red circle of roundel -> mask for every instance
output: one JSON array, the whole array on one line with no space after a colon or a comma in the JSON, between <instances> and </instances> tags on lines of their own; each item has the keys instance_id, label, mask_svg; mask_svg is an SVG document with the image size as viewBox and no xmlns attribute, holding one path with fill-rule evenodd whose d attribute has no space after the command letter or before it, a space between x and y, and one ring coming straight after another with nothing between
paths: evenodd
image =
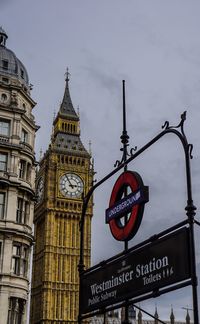
<instances>
[{"instance_id":1,"label":"red circle of roundel","mask_svg":"<svg viewBox=\"0 0 200 324\"><path fill-rule=\"evenodd\" d=\"M143 216L144 204L138 204L132 207L130 216L127 222L123 227L119 219L113 219L109 221L110 231L111 229L112 234L116 240L122 241L129 240L135 235L140 225ZM116 202L120 200L124 191L125 187L130 187L132 192L137 190L142 187L143 187L143 183L142 179L138 173L131 171L125 171L120 175L115 184L112 191L109 204L109 207L112 207Z\"/></svg>"}]
</instances>

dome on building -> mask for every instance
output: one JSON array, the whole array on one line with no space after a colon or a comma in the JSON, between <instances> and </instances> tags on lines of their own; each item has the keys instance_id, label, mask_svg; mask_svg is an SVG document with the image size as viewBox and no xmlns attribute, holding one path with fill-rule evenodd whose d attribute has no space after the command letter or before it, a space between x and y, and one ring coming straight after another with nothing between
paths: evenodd
<instances>
[{"instance_id":1,"label":"dome on building","mask_svg":"<svg viewBox=\"0 0 200 324\"><path fill-rule=\"evenodd\" d=\"M16 77L19 81L23 83L27 86L29 86L29 82L28 73L27 73L26 69L20 60L16 57L15 53L6 47L6 41L8 37L6 33L3 29L4 28L0 27L0 74L5 76L9 76Z\"/></svg>"}]
</instances>

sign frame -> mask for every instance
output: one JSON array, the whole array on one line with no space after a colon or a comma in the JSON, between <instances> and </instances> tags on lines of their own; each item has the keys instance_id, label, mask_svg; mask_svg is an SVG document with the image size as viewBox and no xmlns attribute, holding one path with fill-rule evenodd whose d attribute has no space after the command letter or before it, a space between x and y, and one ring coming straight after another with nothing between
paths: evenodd
<instances>
[{"instance_id":1,"label":"sign frame","mask_svg":"<svg viewBox=\"0 0 200 324\"><path fill-rule=\"evenodd\" d=\"M135 153L130 155L127 159L128 136L125 127L124 128L121 138L124 146L122 150L123 152L123 156L121 162L117 160L116 168L91 187L85 197L83 197L82 213L80 223L80 257L78 266L79 272L80 287L79 292L79 310L78 323L81 324L83 319L93 316L95 312L90 312L89 314L83 315L81 311L81 300L82 288L81 290L82 275L87 272L84 265L84 234L85 232L84 227L87 211L88 204L95 190L119 171L124 168L131 162L148 149L159 140L166 135L174 135L179 138L184 154L186 181L186 190L187 196L185 209L187 218L169 229L169 228L162 232L165 235L170 232L182 227L187 224L188 225L189 235L190 260L189 260L191 272L191 277L189 281L185 283L177 285L175 288L171 286L161 291L157 290L151 294L148 295L147 298L156 297L160 295L188 285L192 285L193 309L194 324L199 324L199 319L197 286L196 259L195 249L194 230L195 223L198 224L195 218L196 208L194 205L192 195L192 186L191 177L190 160L192 157L192 144L188 144L187 138L184 131L184 123L186 119L186 112L182 112L181 119L177 126L170 126L170 124L167 120L162 127L162 131L160 132L152 139ZM109 309L114 309L119 307L119 305L107 307L98 313L104 313ZM158 240L159 234L156 234L146 241ZM128 305L134 301L126 300L121 305ZM125 92L123 92L123 101L125 104ZM124 126L125 124L125 112L124 114ZM139 298L133 300L139 302ZM123 87L124 85L124 79L123 81Z\"/></svg>"},{"instance_id":2,"label":"sign frame","mask_svg":"<svg viewBox=\"0 0 200 324\"><path fill-rule=\"evenodd\" d=\"M157 240L148 244L144 244L139 249L132 247L126 254L103 265L100 264L90 270L84 272L81 277L82 281L81 291L85 293L81 297L81 310L82 314L101 309L110 305L117 304L123 300L135 298L144 296L148 293L173 285L174 286L179 283L189 279L191 275L191 271L189 262L190 258L189 235L189 230L187 226L183 228L164 236L162 236Z\"/></svg>"}]
</instances>

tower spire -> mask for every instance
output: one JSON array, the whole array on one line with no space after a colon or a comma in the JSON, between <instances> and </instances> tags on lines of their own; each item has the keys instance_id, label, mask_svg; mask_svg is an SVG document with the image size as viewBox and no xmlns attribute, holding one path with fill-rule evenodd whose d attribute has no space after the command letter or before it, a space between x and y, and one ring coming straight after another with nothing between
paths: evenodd
<instances>
[{"instance_id":1,"label":"tower spire","mask_svg":"<svg viewBox=\"0 0 200 324\"><path fill-rule=\"evenodd\" d=\"M188 309L187 308L186 320L186 324L190 324L190 317Z\"/></svg>"},{"instance_id":2,"label":"tower spire","mask_svg":"<svg viewBox=\"0 0 200 324\"><path fill-rule=\"evenodd\" d=\"M68 67L67 67L65 75L66 79L65 77L65 80L67 83L70 79L69 80L70 75Z\"/></svg>"},{"instance_id":3,"label":"tower spire","mask_svg":"<svg viewBox=\"0 0 200 324\"><path fill-rule=\"evenodd\" d=\"M60 115L65 116L71 117L74 119L78 120L78 116L73 106L70 94L69 87L69 77L70 75L68 67L65 74L65 80L66 82L64 94L62 102L60 106L59 113Z\"/></svg>"},{"instance_id":4,"label":"tower spire","mask_svg":"<svg viewBox=\"0 0 200 324\"><path fill-rule=\"evenodd\" d=\"M155 312L154 316L155 318L154 323L157 324L158 324L158 320L159 316L158 317L157 305L155 308Z\"/></svg>"},{"instance_id":5,"label":"tower spire","mask_svg":"<svg viewBox=\"0 0 200 324\"><path fill-rule=\"evenodd\" d=\"M171 305L171 311L170 318L170 322L171 324L175 324L175 317L173 312L173 308Z\"/></svg>"}]
</instances>

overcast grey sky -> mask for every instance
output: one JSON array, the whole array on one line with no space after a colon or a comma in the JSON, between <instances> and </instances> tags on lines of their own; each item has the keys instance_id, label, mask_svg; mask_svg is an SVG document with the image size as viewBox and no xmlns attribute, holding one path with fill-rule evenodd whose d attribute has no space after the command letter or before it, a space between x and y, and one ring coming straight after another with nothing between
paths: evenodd
<instances>
[{"instance_id":1,"label":"overcast grey sky","mask_svg":"<svg viewBox=\"0 0 200 324\"><path fill-rule=\"evenodd\" d=\"M194 203L197 207L197 219L199 220L200 165L199 161L200 153L199 129L200 115L200 1L172 0L165 1L157 0L103 0L99 1L89 0L80 1L60 0L0 0L0 23L8 35L7 47L13 50L26 67L33 86L32 97L38 103L34 111L37 122L41 127L37 134L36 145L37 157L41 148L44 152L50 140L54 110L58 111L64 88L64 74L68 66L71 74L70 87L72 100L75 108L79 106L81 121L81 136L86 148L91 139L97 181L111 171L116 160L121 158L120 139L122 128L122 79L126 79L127 124L131 147L136 145L140 148L160 131L165 120L169 120L171 124L178 124L182 111L187 110L185 129L189 142L194 145L192 167ZM129 169L138 171L150 189L150 201L146 207L141 229L130 244L134 244L145 238L185 218L186 194L185 172L182 149L177 139L167 136L134 162L129 165ZM116 176L95 193L95 208L93 221L92 242L93 264L122 250L122 245L113 239L108 228L104 221L104 214L107 207L112 186L116 180ZM166 320L172 303L178 319L186 315L181 307L192 306L191 288L187 288L144 303L143 307L150 311L157 304L159 314ZM199 241L197 241L197 253L198 269L200 269L200 256ZM200 228L196 229L199 237Z\"/></svg>"}]
</instances>

